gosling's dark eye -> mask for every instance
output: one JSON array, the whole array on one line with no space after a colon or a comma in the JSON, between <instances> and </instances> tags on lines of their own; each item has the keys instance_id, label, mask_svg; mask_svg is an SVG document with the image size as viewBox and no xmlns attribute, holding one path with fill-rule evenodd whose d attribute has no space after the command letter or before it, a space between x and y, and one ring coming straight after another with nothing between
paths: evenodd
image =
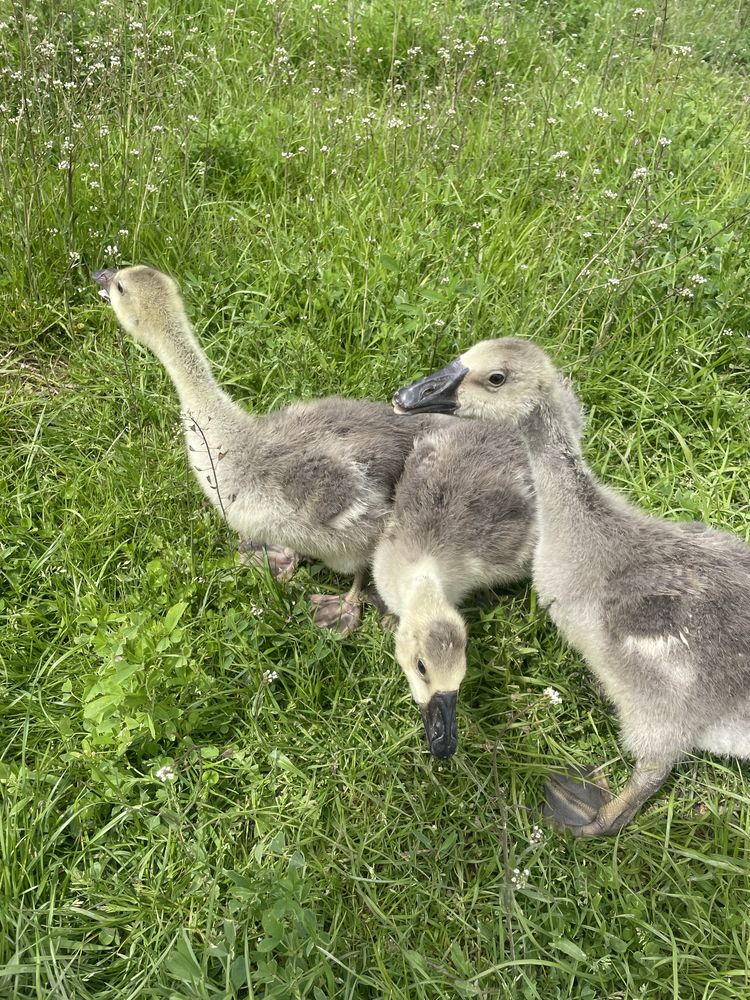
<instances>
[{"instance_id":1,"label":"gosling's dark eye","mask_svg":"<svg viewBox=\"0 0 750 1000\"><path fill-rule=\"evenodd\" d=\"M490 375L488 380L491 385L496 386L500 386L504 384L506 380L506 375L501 372L497 372Z\"/></svg>"},{"instance_id":2,"label":"gosling's dark eye","mask_svg":"<svg viewBox=\"0 0 750 1000\"><path fill-rule=\"evenodd\" d=\"M417 668L419 672L422 676L425 676L427 672L426 668L422 660L417 660Z\"/></svg>"},{"instance_id":3,"label":"gosling's dark eye","mask_svg":"<svg viewBox=\"0 0 750 1000\"><path fill-rule=\"evenodd\" d=\"M118 281L116 284L117 289L120 294L124 294L124 290L122 284Z\"/></svg>"}]
</instances>

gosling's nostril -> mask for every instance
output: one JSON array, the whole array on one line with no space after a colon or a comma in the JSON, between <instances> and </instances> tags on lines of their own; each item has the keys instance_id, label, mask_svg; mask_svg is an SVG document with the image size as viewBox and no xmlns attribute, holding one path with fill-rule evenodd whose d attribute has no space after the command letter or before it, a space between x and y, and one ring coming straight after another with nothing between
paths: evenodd
<instances>
[{"instance_id":1,"label":"gosling's nostril","mask_svg":"<svg viewBox=\"0 0 750 1000\"><path fill-rule=\"evenodd\" d=\"M420 398L423 399L439 392L443 388L443 383L429 382L423 387Z\"/></svg>"}]
</instances>

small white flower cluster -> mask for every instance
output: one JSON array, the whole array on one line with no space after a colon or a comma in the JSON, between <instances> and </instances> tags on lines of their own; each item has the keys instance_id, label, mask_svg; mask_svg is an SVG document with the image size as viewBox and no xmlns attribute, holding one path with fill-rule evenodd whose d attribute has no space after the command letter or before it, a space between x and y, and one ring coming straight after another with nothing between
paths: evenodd
<instances>
[{"instance_id":1,"label":"small white flower cluster","mask_svg":"<svg viewBox=\"0 0 750 1000\"><path fill-rule=\"evenodd\" d=\"M559 150L552 155L551 160L558 160L563 159L568 157L569 153L565 150Z\"/></svg>"},{"instance_id":2,"label":"small white flower cluster","mask_svg":"<svg viewBox=\"0 0 750 1000\"><path fill-rule=\"evenodd\" d=\"M530 874L530 870L526 868L522 871L518 868L513 868L513 874L510 880L512 885L513 885L517 888L522 888L527 884Z\"/></svg>"},{"instance_id":3,"label":"small white flower cluster","mask_svg":"<svg viewBox=\"0 0 750 1000\"><path fill-rule=\"evenodd\" d=\"M162 782L174 781L176 778L176 774L171 766L165 765L156 771L155 777Z\"/></svg>"},{"instance_id":4,"label":"small white flower cluster","mask_svg":"<svg viewBox=\"0 0 750 1000\"><path fill-rule=\"evenodd\" d=\"M695 273L688 279L691 284L676 290L676 294L687 299L694 299L694 288L705 284L707 281L706 277L699 273Z\"/></svg>"},{"instance_id":5,"label":"small white flower cluster","mask_svg":"<svg viewBox=\"0 0 750 1000\"><path fill-rule=\"evenodd\" d=\"M273 671L265 670L262 675L262 679L265 684L268 685L272 684L278 677L277 671Z\"/></svg>"},{"instance_id":6,"label":"small white flower cluster","mask_svg":"<svg viewBox=\"0 0 750 1000\"><path fill-rule=\"evenodd\" d=\"M645 178L648 176L648 168L644 166L640 166L635 169L632 174L632 179L635 180Z\"/></svg>"},{"instance_id":7,"label":"small white flower cluster","mask_svg":"<svg viewBox=\"0 0 750 1000\"><path fill-rule=\"evenodd\" d=\"M543 692L544 696L549 699L552 704L561 704L563 700L561 695L559 691L554 688L550 686L545 688Z\"/></svg>"},{"instance_id":8,"label":"small white flower cluster","mask_svg":"<svg viewBox=\"0 0 750 1000\"><path fill-rule=\"evenodd\" d=\"M671 139L662 135L658 140L658 144L663 147L668 147L671 143Z\"/></svg>"}]
</instances>

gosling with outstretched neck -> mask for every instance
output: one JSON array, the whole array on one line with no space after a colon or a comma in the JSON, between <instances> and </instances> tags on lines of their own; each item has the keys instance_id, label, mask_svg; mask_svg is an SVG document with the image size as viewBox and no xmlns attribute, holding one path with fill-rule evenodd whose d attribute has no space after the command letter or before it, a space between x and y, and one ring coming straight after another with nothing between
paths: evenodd
<instances>
[{"instance_id":1,"label":"gosling with outstretched neck","mask_svg":"<svg viewBox=\"0 0 750 1000\"><path fill-rule=\"evenodd\" d=\"M300 555L318 559L337 572L354 575L354 583L347 595L311 595L317 624L345 633L358 625L361 613L360 600L365 572L391 506L394 489L416 436L442 418L431 417L412 427L397 418L386 404L332 397L293 405L262 416L253 415L235 403L219 385L193 332L176 283L169 276L141 264L119 270L102 270L94 276L124 330L158 356L174 383L185 418L185 439L190 465L203 492L226 521L264 558L263 546L269 546L268 558L278 577L289 576Z\"/></svg>"}]
</instances>

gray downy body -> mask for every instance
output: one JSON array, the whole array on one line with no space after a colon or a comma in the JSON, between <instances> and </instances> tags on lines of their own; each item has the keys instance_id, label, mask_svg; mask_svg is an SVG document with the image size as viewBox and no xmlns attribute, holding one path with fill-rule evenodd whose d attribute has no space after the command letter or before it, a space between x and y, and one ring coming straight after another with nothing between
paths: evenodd
<instances>
[{"instance_id":1,"label":"gray downy body","mask_svg":"<svg viewBox=\"0 0 750 1000\"><path fill-rule=\"evenodd\" d=\"M750 756L750 549L737 537L699 522L671 522L646 514L594 479L577 447L545 405L530 416L524 428L538 496L540 531L533 564L533 578L543 605L567 639L589 663L618 711L625 745L637 759L676 762L685 750L700 749L743 757Z\"/></svg>"},{"instance_id":2,"label":"gray downy body","mask_svg":"<svg viewBox=\"0 0 750 1000\"><path fill-rule=\"evenodd\" d=\"M376 587L391 611L401 617L411 579L425 574L436 577L449 604L458 605L473 589L511 582L528 577L536 538L534 492L526 451L519 435L512 427L499 434L497 427L488 421L462 422L455 420L449 426L423 434L406 461L395 495L393 509L373 559Z\"/></svg>"},{"instance_id":3,"label":"gray downy body","mask_svg":"<svg viewBox=\"0 0 750 1000\"><path fill-rule=\"evenodd\" d=\"M304 403L296 403L258 417L235 408L200 414L184 399L186 444L191 466L205 494L239 534L265 543L288 547L306 556L319 559L335 571L352 574L365 569L391 508L395 488L417 436L436 423L436 415L410 429L402 424L387 405L369 401L331 397Z\"/></svg>"}]
</instances>

